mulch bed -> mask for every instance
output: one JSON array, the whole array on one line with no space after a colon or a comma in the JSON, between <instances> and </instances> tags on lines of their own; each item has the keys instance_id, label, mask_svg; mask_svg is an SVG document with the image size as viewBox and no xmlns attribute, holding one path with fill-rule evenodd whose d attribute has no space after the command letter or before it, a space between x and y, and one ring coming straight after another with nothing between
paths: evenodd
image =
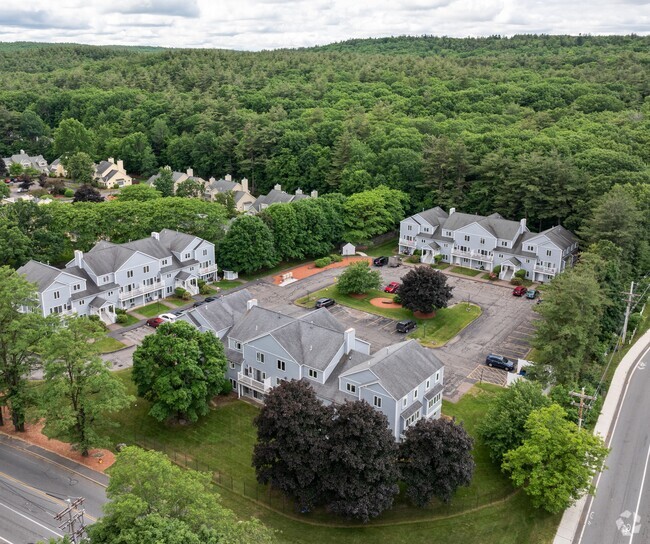
<instances>
[{"instance_id":1,"label":"mulch bed","mask_svg":"<svg viewBox=\"0 0 650 544\"><path fill-rule=\"evenodd\" d=\"M294 279L298 280L306 278L328 269L345 267L354 262L363 261L372 262L372 257L351 256L353 257L344 257L342 261L340 262L333 263L325 267L319 268L315 267L313 262L305 264L289 270L285 270L282 274L275 275L273 278L273 283L279 285L283 280L282 275L288 272L291 272Z\"/></svg>"},{"instance_id":2,"label":"mulch bed","mask_svg":"<svg viewBox=\"0 0 650 544\"><path fill-rule=\"evenodd\" d=\"M403 306L394 302L393 299L386 297L378 297L370 300L371 304L376 307L394 309L399 309Z\"/></svg>"}]
</instances>

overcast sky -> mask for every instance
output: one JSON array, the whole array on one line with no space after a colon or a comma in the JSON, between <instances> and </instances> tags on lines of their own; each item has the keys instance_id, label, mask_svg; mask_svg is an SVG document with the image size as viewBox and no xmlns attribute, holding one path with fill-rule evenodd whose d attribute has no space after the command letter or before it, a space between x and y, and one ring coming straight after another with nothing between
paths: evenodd
<instances>
[{"instance_id":1,"label":"overcast sky","mask_svg":"<svg viewBox=\"0 0 650 544\"><path fill-rule=\"evenodd\" d=\"M0 10L0 41L70 42L103 45L110 44L221 48L243 50L255 50L318 45L355 38L407 35L465 36L508 35L527 33L568 34L650 34L650 0L111 0L3 0Z\"/></svg>"}]
</instances>

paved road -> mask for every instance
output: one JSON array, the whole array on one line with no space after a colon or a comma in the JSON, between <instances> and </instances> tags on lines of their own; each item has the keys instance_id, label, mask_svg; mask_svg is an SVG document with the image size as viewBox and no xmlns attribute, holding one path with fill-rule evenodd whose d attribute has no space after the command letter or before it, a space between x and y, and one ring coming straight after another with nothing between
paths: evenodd
<instances>
[{"instance_id":1,"label":"paved road","mask_svg":"<svg viewBox=\"0 0 650 544\"><path fill-rule=\"evenodd\" d=\"M54 516L66 507L65 499L74 499L81 496L85 498L86 523L91 523L101 515L101 505L106 502L105 487L108 478L82 467L76 466L72 462L19 441L2 436L0 440L0 544L28 544L63 535Z\"/></svg>"},{"instance_id":2,"label":"paved road","mask_svg":"<svg viewBox=\"0 0 650 544\"><path fill-rule=\"evenodd\" d=\"M648 346L630 376L629 380L610 430L609 441L611 452L605 464L608 468L598 477L596 495L587 502L584 523L579 527L573 542L580 544L645 544L650 542L650 478L648 474L650 454L650 428L648 421L650 410L650 349Z\"/></svg>"}]
</instances>

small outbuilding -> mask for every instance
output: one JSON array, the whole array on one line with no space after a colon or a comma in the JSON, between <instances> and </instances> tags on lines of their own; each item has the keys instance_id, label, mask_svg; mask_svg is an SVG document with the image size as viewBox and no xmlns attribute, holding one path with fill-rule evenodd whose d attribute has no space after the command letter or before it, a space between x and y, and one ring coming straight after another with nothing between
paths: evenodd
<instances>
[{"instance_id":1,"label":"small outbuilding","mask_svg":"<svg viewBox=\"0 0 650 544\"><path fill-rule=\"evenodd\" d=\"M356 251L356 249L354 245L350 243L346 243L342 248L341 252L343 256L351 256L355 255Z\"/></svg>"}]
</instances>

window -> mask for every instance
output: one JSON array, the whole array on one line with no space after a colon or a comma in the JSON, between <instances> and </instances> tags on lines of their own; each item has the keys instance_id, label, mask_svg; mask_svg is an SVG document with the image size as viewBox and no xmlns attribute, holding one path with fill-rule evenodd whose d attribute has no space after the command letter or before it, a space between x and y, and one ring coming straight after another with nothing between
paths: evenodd
<instances>
[{"instance_id":1,"label":"window","mask_svg":"<svg viewBox=\"0 0 650 544\"><path fill-rule=\"evenodd\" d=\"M143 267L143 272L145 273L149 273L150 269L151 268L147 265Z\"/></svg>"},{"instance_id":2,"label":"window","mask_svg":"<svg viewBox=\"0 0 650 544\"><path fill-rule=\"evenodd\" d=\"M81 286L80 284L76 284L74 285L73 286L73 291L77 291L80 290Z\"/></svg>"},{"instance_id":3,"label":"window","mask_svg":"<svg viewBox=\"0 0 650 544\"><path fill-rule=\"evenodd\" d=\"M166 288L166 290L167 294L171 294L172 292L172 287L170 286Z\"/></svg>"},{"instance_id":4,"label":"window","mask_svg":"<svg viewBox=\"0 0 650 544\"><path fill-rule=\"evenodd\" d=\"M505 256L502 254L498 254L498 255L499 258L503 258Z\"/></svg>"},{"instance_id":5,"label":"window","mask_svg":"<svg viewBox=\"0 0 650 544\"><path fill-rule=\"evenodd\" d=\"M308 371L308 374L310 378L318 379L318 371L314 370L310 368Z\"/></svg>"},{"instance_id":6,"label":"window","mask_svg":"<svg viewBox=\"0 0 650 544\"><path fill-rule=\"evenodd\" d=\"M186 253L185 255L184 253L183 260L187 260L191 258L191 254L190 253Z\"/></svg>"},{"instance_id":7,"label":"window","mask_svg":"<svg viewBox=\"0 0 650 544\"><path fill-rule=\"evenodd\" d=\"M133 270L128 270L126 276L127 274L127 278L132 278L133 276Z\"/></svg>"},{"instance_id":8,"label":"window","mask_svg":"<svg viewBox=\"0 0 650 544\"><path fill-rule=\"evenodd\" d=\"M412 225L407 225L407 230L410 231L412 230Z\"/></svg>"},{"instance_id":9,"label":"window","mask_svg":"<svg viewBox=\"0 0 650 544\"><path fill-rule=\"evenodd\" d=\"M352 393L356 393L356 386L352 384L348 383L346 383L346 387L347 391Z\"/></svg>"},{"instance_id":10,"label":"window","mask_svg":"<svg viewBox=\"0 0 650 544\"><path fill-rule=\"evenodd\" d=\"M440 371L438 371L437 373L436 371L435 378L435 382L438 383L440 378Z\"/></svg>"},{"instance_id":11,"label":"window","mask_svg":"<svg viewBox=\"0 0 650 544\"><path fill-rule=\"evenodd\" d=\"M102 283L108 283L110 281L110 277L108 276L104 276L102 280Z\"/></svg>"},{"instance_id":12,"label":"window","mask_svg":"<svg viewBox=\"0 0 650 544\"><path fill-rule=\"evenodd\" d=\"M167 277L168 279L171 278L171 274L167 274Z\"/></svg>"},{"instance_id":13,"label":"window","mask_svg":"<svg viewBox=\"0 0 650 544\"><path fill-rule=\"evenodd\" d=\"M382 404L382 400L381 397L375 396L374 395L373 401L373 405L376 407L381 408Z\"/></svg>"},{"instance_id":14,"label":"window","mask_svg":"<svg viewBox=\"0 0 650 544\"><path fill-rule=\"evenodd\" d=\"M113 296L114 291L113 293L113 291L109 291L108 294L108 296Z\"/></svg>"},{"instance_id":15,"label":"window","mask_svg":"<svg viewBox=\"0 0 650 544\"><path fill-rule=\"evenodd\" d=\"M286 365L285 361L277 359L277 365L278 369L282 371L286 371Z\"/></svg>"},{"instance_id":16,"label":"window","mask_svg":"<svg viewBox=\"0 0 650 544\"><path fill-rule=\"evenodd\" d=\"M235 342L235 347L233 348L239 351L243 350L242 349L241 343L239 342Z\"/></svg>"},{"instance_id":17,"label":"window","mask_svg":"<svg viewBox=\"0 0 650 544\"><path fill-rule=\"evenodd\" d=\"M79 305L82 306L80 305L85 305L85 301L84 299L80 299L78 302Z\"/></svg>"},{"instance_id":18,"label":"window","mask_svg":"<svg viewBox=\"0 0 650 544\"><path fill-rule=\"evenodd\" d=\"M531 252L534 251L534 246L532 245L527 245L526 250Z\"/></svg>"},{"instance_id":19,"label":"window","mask_svg":"<svg viewBox=\"0 0 650 544\"><path fill-rule=\"evenodd\" d=\"M547 256L552 256L552 252L551 250L547 250L546 253Z\"/></svg>"},{"instance_id":20,"label":"window","mask_svg":"<svg viewBox=\"0 0 650 544\"><path fill-rule=\"evenodd\" d=\"M166 266L168 263L168 259L164 259L161 261L161 265L163 266Z\"/></svg>"},{"instance_id":21,"label":"window","mask_svg":"<svg viewBox=\"0 0 650 544\"><path fill-rule=\"evenodd\" d=\"M407 397L406 395L403 399L403 407L406 407L407 403Z\"/></svg>"},{"instance_id":22,"label":"window","mask_svg":"<svg viewBox=\"0 0 650 544\"><path fill-rule=\"evenodd\" d=\"M485 244L485 239L483 238L480 239L480 244Z\"/></svg>"},{"instance_id":23,"label":"window","mask_svg":"<svg viewBox=\"0 0 650 544\"><path fill-rule=\"evenodd\" d=\"M416 399L418 398L418 389L416 389L418 388L414 389L413 394L413 398Z\"/></svg>"},{"instance_id":24,"label":"window","mask_svg":"<svg viewBox=\"0 0 650 544\"><path fill-rule=\"evenodd\" d=\"M406 419L405 423L405 427L407 427L409 426L419 419L419 410L417 411Z\"/></svg>"},{"instance_id":25,"label":"window","mask_svg":"<svg viewBox=\"0 0 650 544\"><path fill-rule=\"evenodd\" d=\"M428 409L430 409L435 405L439 403L441 399L441 393L438 393L438 394L428 401Z\"/></svg>"},{"instance_id":26,"label":"window","mask_svg":"<svg viewBox=\"0 0 650 544\"><path fill-rule=\"evenodd\" d=\"M428 389L430 388L430 379L427 379L425 384L425 388Z\"/></svg>"},{"instance_id":27,"label":"window","mask_svg":"<svg viewBox=\"0 0 650 544\"><path fill-rule=\"evenodd\" d=\"M230 369L233 369L234 370L236 366L235 367L235 363L231 362L229 363Z\"/></svg>"},{"instance_id":28,"label":"window","mask_svg":"<svg viewBox=\"0 0 650 544\"><path fill-rule=\"evenodd\" d=\"M526 263L530 263L530 259L526 259Z\"/></svg>"},{"instance_id":29,"label":"window","mask_svg":"<svg viewBox=\"0 0 650 544\"><path fill-rule=\"evenodd\" d=\"M425 233L429 233L430 231L431 230L427 227L424 227L423 230Z\"/></svg>"},{"instance_id":30,"label":"window","mask_svg":"<svg viewBox=\"0 0 650 544\"><path fill-rule=\"evenodd\" d=\"M203 249L202 255L205 256L207 256L208 252L208 250L207 249Z\"/></svg>"},{"instance_id":31,"label":"window","mask_svg":"<svg viewBox=\"0 0 650 544\"><path fill-rule=\"evenodd\" d=\"M237 389L237 384L236 380L235 380L231 378L230 381L231 384L233 389Z\"/></svg>"},{"instance_id":32,"label":"window","mask_svg":"<svg viewBox=\"0 0 650 544\"><path fill-rule=\"evenodd\" d=\"M56 300L60 299L60 292L58 291L54 291L53 294L53 298Z\"/></svg>"},{"instance_id":33,"label":"window","mask_svg":"<svg viewBox=\"0 0 650 544\"><path fill-rule=\"evenodd\" d=\"M257 362L264 363L264 353L258 352L257 351L256 358Z\"/></svg>"},{"instance_id":34,"label":"window","mask_svg":"<svg viewBox=\"0 0 650 544\"><path fill-rule=\"evenodd\" d=\"M470 241L470 237L469 235L465 235L464 238L465 241Z\"/></svg>"}]
</instances>

